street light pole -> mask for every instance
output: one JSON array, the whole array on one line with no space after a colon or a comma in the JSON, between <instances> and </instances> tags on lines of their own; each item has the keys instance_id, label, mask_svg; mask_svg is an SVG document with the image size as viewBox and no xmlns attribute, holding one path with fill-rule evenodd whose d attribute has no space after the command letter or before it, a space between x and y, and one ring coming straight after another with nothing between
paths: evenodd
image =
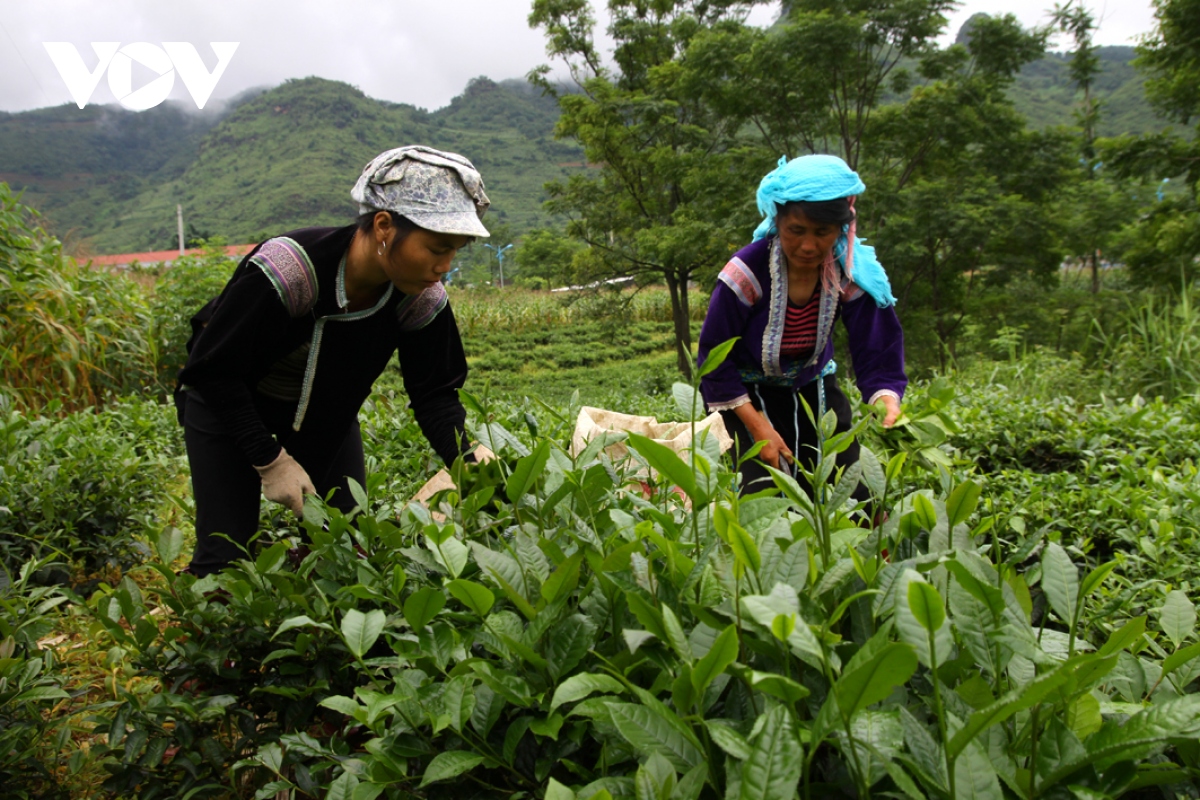
<instances>
[{"instance_id":1,"label":"street light pole","mask_svg":"<svg viewBox=\"0 0 1200 800\"><path fill-rule=\"evenodd\" d=\"M500 286L502 289L504 285L503 266L504 253L513 247L512 243L506 245L502 247L486 243L483 246L490 249L496 253L499 267L499 280Z\"/></svg>"}]
</instances>

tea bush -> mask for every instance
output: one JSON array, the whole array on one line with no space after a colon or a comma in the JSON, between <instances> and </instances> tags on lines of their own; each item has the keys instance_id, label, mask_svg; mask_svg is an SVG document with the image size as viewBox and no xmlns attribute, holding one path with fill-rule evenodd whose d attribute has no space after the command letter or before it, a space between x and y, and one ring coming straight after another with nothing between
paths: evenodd
<instances>
[{"instance_id":1,"label":"tea bush","mask_svg":"<svg viewBox=\"0 0 1200 800\"><path fill-rule=\"evenodd\" d=\"M54 629L54 609L68 599L53 588L34 586L32 576L43 564L31 561L13 574L0 569L0 785L4 786L6 796L14 799L63 797L54 769L55 753L63 749L67 731L62 719L53 714L54 707L69 696L63 688L54 653L38 643Z\"/></svg>"},{"instance_id":2,"label":"tea bush","mask_svg":"<svg viewBox=\"0 0 1200 800\"><path fill-rule=\"evenodd\" d=\"M11 402L0 396L0 564L15 573L25 561L52 556L88 573L107 568L123 568L137 562L150 551L141 540L147 531L159 529L158 519L182 470L182 438L175 423L173 409L150 400L129 400L100 411L85 409L57 419L52 416L31 417L13 408ZM53 415L57 405L46 410Z\"/></svg>"},{"instance_id":3,"label":"tea bush","mask_svg":"<svg viewBox=\"0 0 1200 800\"><path fill-rule=\"evenodd\" d=\"M359 511L347 516L310 502L303 526L312 551L295 567L285 536L225 572L199 581L171 570L181 537L172 530L158 538L157 580L141 588L129 579L92 601L97 620L130 659L126 670L162 679L162 691L124 690L117 705L101 713L111 790L137 798L228 793L265 798L282 791L324 797L775 798L816 795L934 797L1114 797L1161 785L1187 793L1200 756L1200 697L1190 692L1200 667L1194 608L1183 583L1157 592L1128 584L1115 562L1091 563L1072 544L1041 532L1010 541L997 527L1006 515L978 483L910 466L947 449L923 437L949 407L944 383L916 408L898 454L884 461L870 452L813 499L789 475L774 473L778 496L737 497L734 477L707 441L681 456L641 436L612 435L572 456L562 435L569 426L532 412L512 428L472 397L477 433L501 455L497 462L455 468L460 490L401 510L358 491ZM893 512L879 528L848 497L860 479ZM818 479L832 474L834 454L847 444L828 417ZM616 462L603 447L626 444L633 458ZM169 609L165 628L148 615L153 604Z\"/></svg>"}]
</instances>

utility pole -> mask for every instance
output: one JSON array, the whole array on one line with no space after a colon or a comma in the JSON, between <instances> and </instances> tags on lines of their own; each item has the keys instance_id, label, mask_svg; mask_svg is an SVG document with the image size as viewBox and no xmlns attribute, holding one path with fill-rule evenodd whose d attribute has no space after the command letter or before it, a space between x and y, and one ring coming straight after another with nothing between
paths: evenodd
<instances>
[{"instance_id":1,"label":"utility pole","mask_svg":"<svg viewBox=\"0 0 1200 800\"><path fill-rule=\"evenodd\" d=\"M184 232L182 212L182 208L181 204L177 204L177 223L178 237L179 255L183 256L185 251Z\"/></svg>"},{"instance_id":2,"label":"utility pole","mask_svg":"<svg viewBox=\"0 0 1200 800\"><path fill-rule=\"evenodd\" d=\"M490 249L495 252L498 260L499 268L499 278L500 288L504 287L503 265L504 253L514 246L511 243L502 247L486 243L483 246Z\"/></svg>"}]
</instances>

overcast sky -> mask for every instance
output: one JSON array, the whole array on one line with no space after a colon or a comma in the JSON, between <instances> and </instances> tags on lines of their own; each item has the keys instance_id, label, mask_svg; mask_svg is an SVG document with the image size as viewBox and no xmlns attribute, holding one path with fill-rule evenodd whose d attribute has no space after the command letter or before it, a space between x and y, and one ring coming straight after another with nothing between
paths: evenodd
<instances>
[{"instance_id":1,"label":"overcast sky","mask_svg":"<svg viewBox=\"0 0 1200 800\"><path fill-rule=\"evenodd\" d=\"M202 0L0 0L0 110L16 111L70 102L72 97L42 43L58 41L74 44L89 70L99 62L89 42L193 42L209 70L217 63L208 41L240 42L212 97L229 97L243 90L312 75L353 83L371 97L436 109L446 105L473 76L485 75L496 80L522 76L546 60L543 37L526 23L531 0ZM1132 44L1154 24L1149 0L1087 0L1101 24L1095 40L1101 44ZM1054 0L966 0L950 21L947 34L950 38L966 18L979 11L995 14L1014 12L1025 25L1042 24ZM101 79L91 101L95 103L114 102L107 80ZM756 10L750 21L768 25L777 13L777 5ZM155 74L134 66L132 89L136 89ZM188 99L182 81L176 80L171 97Z\"/></svg>"}]
</instances>

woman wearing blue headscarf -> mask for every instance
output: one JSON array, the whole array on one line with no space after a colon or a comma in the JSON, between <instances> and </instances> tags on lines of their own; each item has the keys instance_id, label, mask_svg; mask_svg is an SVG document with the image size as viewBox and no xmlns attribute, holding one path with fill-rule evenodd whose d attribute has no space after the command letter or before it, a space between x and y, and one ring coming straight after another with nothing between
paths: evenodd
<instances>
[{"instance_id":1,"label":"woman wearing blue headscarf","mask_svg":"<svg viewBox=\"0 0 1200 800\"><path fill-rule=\"evenodd\" d=\"M753 243L739 250L720 272L698 342L701 363L715 346L735 337L739 339L723 364L702 379L701 390L709 410L721 412L739 454L760 441L765 443L758 455L740 466L743 494L772 485L763 463L790 471L797 459L811 467L817 458L818 437L799 399L803 398L816 414L820 408L836 411L839 432L851 428L851 405L836 383L832 323L840 317L846 329L858 386L866 403L885 405L884 426L891 426L900 415L900 401L907 383L904 367L903 335L886 275L871 248L856 237L854 199L866 188L857 174L835 155L810 155L787 162L786 157L761 181L756 198L764 220L755 231ZM845 467L858 459L859 447L854 443L838 456L838 464Z\"/></svg>"}]
</instances>

